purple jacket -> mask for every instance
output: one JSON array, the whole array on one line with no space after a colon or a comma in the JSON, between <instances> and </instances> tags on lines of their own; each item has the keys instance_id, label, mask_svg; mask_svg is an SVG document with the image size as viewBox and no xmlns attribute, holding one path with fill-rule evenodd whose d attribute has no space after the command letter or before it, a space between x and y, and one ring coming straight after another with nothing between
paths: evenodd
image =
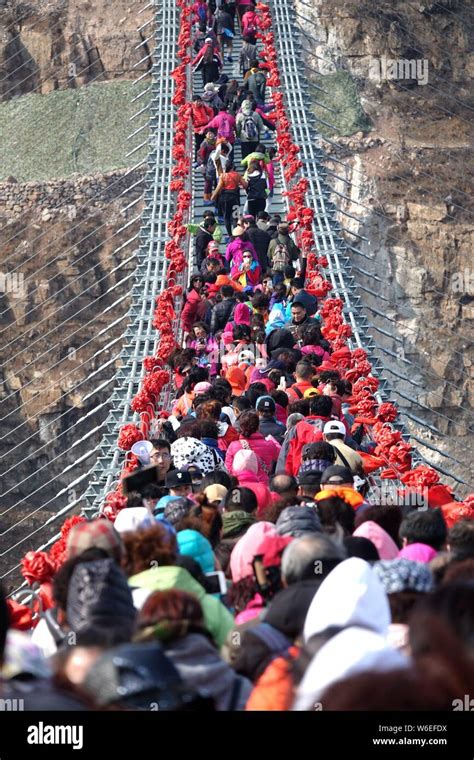
<instances>
[{"instance_id":1,"label":"purple jacket","mask_svg":"<svg viewBox=\"0 0 474 760\"><path fill-rule=\"evenodd\" d=\"M254 260L258 263L258 258L253 244L249 241L244 241L238 237L229 244L226 249L225 256L227 262L232 262L233 266L238 266L242 263L244 250L248 250L252 252Z\"/></svg>"}]
</instances>

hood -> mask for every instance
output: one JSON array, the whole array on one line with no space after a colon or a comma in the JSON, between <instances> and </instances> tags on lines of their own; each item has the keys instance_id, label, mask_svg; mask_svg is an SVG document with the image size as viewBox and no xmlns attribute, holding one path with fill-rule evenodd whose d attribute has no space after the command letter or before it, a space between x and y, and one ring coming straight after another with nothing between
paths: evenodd
<instances>
[{"instance_id":1,"label":"hood","mask_svg":"<svg viewBox=\"0 0 474 760\"><path fill-rule=\"evenodd\" d=\"M269 522L261 521L250 527L242 538L238 541L233 550L230 559L230 567L232 578L234 583L244 578L253 576L253 569L252 562L255 556L262 554L264 566L281 566L281 555L284 549L291 541L291 537L278 535L275 525Z\"/></svg>"},{"instance_id":2,"label":"hood","mask_svg":"<svg viewBox=\"0 0 474 760\"><path fill-rule=\"evenodd\" d=\"M175 441L171 446L171 452L175 468L181 470L191 464L196 465L204 475L208 473L213 472L216 468L216 462L212 450L201 441L191 437L186 436Z\"/></svg>"},{"instance_id":3,"label":"hood","mask_svg":"<svg viewBox=\"0 0 474 760\"><path fill-rule=\"evenodd\" d=\"M233 320L235 324L250 326L251 322L251 317L252 313L250 308L244 303L240 303L235 307L234 313Z\"/></svg>"},{"instance_id":4,"label":"hood","mask_svg":"<svg viewBox=\"0 0 474 760\"><path fill-rule=\"evenodd\" d=\"M420 543L414 543L406 546L398 553L398 557L420 562L427 563L431 561L438 553L435 549L428 545Z\"/></svg>"},{"instance_id":5,"label":"hood","mask_svg":"<svg viewBox=\"0 0 474 760\"><path fill-rule=\"evenodd\" d=\"M123 642L129 640L133 632L135 617L135 610L131 592L125 575L113 559L104 559L80 564L74 569L69 583L67 605L67 618L70 629L77 633L91 631L116 632Z\"/></svg>"},{"instance_id":6,"label":"hood","mask_svg":"<svg viewBox=\"0 0 474 760\"><path fill-rule=\"evenodd\" d=\"M203 573L209 573L215 571L215 560L211 545L207 539L202 534L197 531L188 529L178 532L177 537L177 541L180 554L191 557L199 563Z\"/></svg>"},{"instance_id":7,"label":"hood","mask_svg":"<svg viewBox=\"0 0 474 760\"><path fill-rule=\"evenodd\" d=\"M256 522L255 517L243 510L235 510L235 511L223 513L222 518L223 523L222 534L222 538L231 538L242 533Z\"/></svg>"},{"instance_id":8,"label":"hood","mask_svg":"<svg viewBox=\"0 0 474 760\"><path fill-rule=\"evenodd\" d=\"M376 632L381 636L385 636L390 622L390 611L387 596L382 585L370 565L363 560L353 557L337 565L322 583L309 608L304 628L304 637L307 642L313 635L322 632L330 626L345 627L360 626Z\"/></svg>"},{"instance_id":9,"label":"hood","mask_svg":"<svg viewBox=\"0 0 474 760\"><path fill-rule=\"evenodd\" d=\"M245 472L249 472L254 474L258 474L258 462L256 454L251 450L242 449L237 451L232 462L232 471L236 476L240 476Z\"/></svg>"},{"instance_id":10,"label":"hood","mask_svg":"<svg viewBox=\"0 0 474 760\"><path fill-rule=\"evenodd\" d=\"M162 591L176 588L193 594L201 601L206 595L204 588L192 577L188 571L183 568L175 566L162 566L160 567L153 567L133 576L129 578L128 582L131 587L153 591Z\"/></svg>"},{"instance_id":11,"label":"hood","mask_svg":"<svg viewBox=\"0 0 474 760\"><path fill-rule=\"evenodd\" d=\"M316 702L322 701L324 706L324 691L335 682L357 673L370 670L381 672L409 666L409 660L402 654L388 645L382 635L366 629L354 627L338 633L324 645L315 656L306 671L298 690L293 710L314 710Z\"/></svg>"},{"instance_id":12,"label":"hood","mask_svg":"<svg viewBox=\"0 0 474 760\"><path fill-rule=\"evenodd\" d=\"M291 332L285 329L276 329L271 332L266 341L267 349L270 356L273 351L283 348L293 348L295 344L295 340Z\"/></svg>"},{"instance_id":13,"label":"hood","mask_svg":"<svg viewBox=\"0 0 474 760\"><path fill-rule=\"evenodd\" d=\"M264 621L272 626L293 640L302 634L307 613L315 594L322 582L316 575L314 579L297 582L278 592L272 600L264 616Z\"/></svg>"},{"instance_id":14,"label":"hood","mask_svg":"<svg viewBox=\"0 0 474 760\"><path fill-rule=\"evenodd\" d=\"M241 106L241 110L243 114L247 116L251 114L252 112L252 106L249 101L245 100L244 100Z\"/></svg>"},{"instance_id":15,"label":"hood","mask_svg":"<svg viewBox=\"0 0 474 760\"><path fill-rule=\"evenodd\" d=\"M363 537L368 539L376 546L380 559L385 560L395 559L399 553L399 549L388 533L379 525L372 521L367 521L363 523L354 531L353 536L358 537Z\"/></svg>"},{"instance_id":16,"label":"hood","mask_svg":"<svg viewBox=\"0 0 474 760\"><path fill-rule=\"evenodd\" d=\"M284 535L298 537L310 533L321 532L321 526L320 520L316 512L312 507L304 506L291 506L282 510L276 523L277 531L279 535Z\"/></svg>"}]
</instances>

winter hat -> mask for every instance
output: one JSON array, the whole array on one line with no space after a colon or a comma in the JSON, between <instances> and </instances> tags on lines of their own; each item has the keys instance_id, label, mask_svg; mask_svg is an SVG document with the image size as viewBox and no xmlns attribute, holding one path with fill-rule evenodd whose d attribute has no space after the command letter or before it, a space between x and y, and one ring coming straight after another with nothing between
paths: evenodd
<instances>
[{"instance_id":1,"label":"winter hat","mask_svg":"<svg viewBox=\"0 0 474 760\"><path fill-rule=\"evenodd\" d=\"M321 526L320 520L315 510L309 506L291 506L282 510L276 522L276 528L279 535L288 535L294 537L298 537L310 533L321 532Z\"/></svg>"},{"instance_id":2,"label":"winter hat","mask_svg":"<svg viewBox=\"0 0 474 760\"><path fill-rule=\"evenodd\" d=\"M120 510L114 522L114 527L119 533L132 532L145 527L151 527L152 524L149 510L145 507L131 507Z\"/></svg>"},{"instance_id":3,"label":"winter hat","mask_svg":"<svg viewBox=\"0 0 474 760\"><path fill-rule=\"evenodd\" d=\"M205 474L215 471L217 469L225 469L221 459L218 455L215 455L212 449L199 440L189 436L184 436L171 444L171 452L175 466L182 471L187 465L194 464Z\"/></svg>"},{"instance_id":4,"label":"winter hat","mask_svg":"<svg viewBox=\"0 0 474 760\"><path fill-rule=\"evenodd\" d=\"M397 559L381 561L374 564L374 570L385 589L386 593L390 594L409 591L428 593L434 589L434 581L432 573L426 564L402 558Z\"/></svg>"},{"instance_id":5,"label":"winter hat","mask_svg":"<svg viewBox=\"0 0 474 760\"><path fill-rule=\"evenodd\" d=\"M204 87L204 92L210 92L214 94L216 93L218 88L211 82L209 83L207 83Z\"/></svg>"},{"instance_id":6,"label":"winter hat","mask_svg":"<svg viewBox=\"0 0 474 760\"><path fill-rule=\"evenodd\" d=\"M196 560L204 573L209 573L215 571L215 560L211 545L207 539L198 531L186 529L177 533L177 540L179 552L182 555L189 556Z\"/></svg>"},{"instance_id":7,"label":"winter hat","mask_svg":"<svg viewBox=\"0 0 474 760\"><path fill-rule=\"evenodd\" d=\"M246 471L252 472L256 474L258 473L258 462L256 454L250 450L242 449L237 451L234 457L232 465L232 473L237 476L239 474Z\"/></svg>"},{"instance_id":8,"label":"winter hat","mask_svg":"<svg viewBox=\"0 0 474 760\"><path fill-rule=\"evenodd\" d=\"M226 376L226 380L231 384L232 388L233 395L237 396L241 396L244 392L246 387L246 379L245 374L242 369L237 366L233 366L228 369Z\"/></svg>"},{"instance_id":9,"label":"winter hat","mask_svg":"<svg viewBox=\"0 0 474 760\"><path fill-rule=\"evenodd\" d=\"M279 566L281 562L281 554L292 538L288 536L280 536L277 532L275 524L261 521L250 527L242 538L238 541L233 550L230 559L230 568L233 582L235 583L244 578L253 576L253 569L252 562L255 556L263 555L263 566Z\"/></svg>"},{"instance_id":10,"label":"winter hat","mask_svg":"<svg viewBox=\"0 0 474 760\"><path fill-rule=\"evenodd\" d=\"M414 543L406 546L398 553L398 557L408 559L417 562L426 563L430 562L438 553L435 549L428 545L420 543Z\"/></svg>"},{"instance_id":11,"label":"winter hat","mask_svg":"<svg viewBox=\"0 0 474 760\"><path fill-rule=\"evenodd\" d=\"M308 459L303 461L299 469L298 474L298 478L302 475L309 472L316 472L314 471L324 472L332 463L326 460L320 459Z\"/></svg>"},{"instance_id":12,"label":"winter hat","mask_svg":"<svg viewBox=\"0 0 474 760\"><path fill-rule=\"evenodd\" d=\"M215 502L220 501L227 495L228 489L224 486L220 484L213 484L206 487L203 492L207 498L209 502Z\"/></svg>"},{"instance_id":13,"label":"winter hat","mask_svg":"<svg viewBox=\"0 0 474 760\"><path fill-rule=\"evenodd\" d=\"M119 561L123 553L123 542L113 523L106 519L97 519L95 520L78 523L68 533L66 549L66 558L70 559L79 555L90 548L98 548L103 550L111 557Z\"/></svg>"},{"instance_id":14,"label":"winter hat","mask_svg":"<svg viewBox=\"0 0 474 760\"><path fill-rule=\"evenodd\" d=\"M252 313L250 308L244 303L239 303L235 308L233 317L233 321L235 324L244 325L244 324L250 326L251 322L251 317Z\"/></svg>"},{"instance_id":15,"label":"winter hat","mask_svg":"<svg viewBox=\"0 0 474 760\"><path fill-rule=\"evenodd\" d=\"M397 546L389 534L379 525L372 521L365 521L353 533L354 536L361 536L370 540L376 546L380 559L385 560L391 560L397 557L399 550Z\"/></svg>"},{"instance_id":16,"label":"winter hat","mask_svg":"<svg viewBox=\"0 0 474 760\"><path fill-rule=\"evenodd\" d=\"M241 105L241 110L243 114L247 116L251 114L252 112L252 105L249 100L244 100Z\"/></svg>"},{"instance_id":17,"label":"winter hat","mask_svg":"<svg viewBox=\"0 0 474 760\"><path fill-rule=\"evenodd\" d=\"M189 513L189 511L193 504L189 499L180 497L170 499L162 514L163 519L167 521L174 526Z\"/></svg>"},{"instance_id":18,"label":"winter hat","mask_svg":"<svg viewBox=\"0 0 474 760\"><path fill-rule=\"evenodd\" d=\"M239 354L238 359L239 364L241 363L245 363L251 365L255 364L255 358L254 354L251 350L247 350L243 349Z\"/></svg>"},{"instance_id":19,"label":"winter hat","mask_svg":"<svg viewBox=\"0 0 474 760\"><path fill-rule=\"evenodd\" d=\"M99 632L105 637L107 633L120 637L121 642L131 639L136 614L131 591L124 573L112 558L78 564L74 570L69 583L67 601L67 617L69 628L77 633L85 631Z\"/></svg>"}]
</instances>

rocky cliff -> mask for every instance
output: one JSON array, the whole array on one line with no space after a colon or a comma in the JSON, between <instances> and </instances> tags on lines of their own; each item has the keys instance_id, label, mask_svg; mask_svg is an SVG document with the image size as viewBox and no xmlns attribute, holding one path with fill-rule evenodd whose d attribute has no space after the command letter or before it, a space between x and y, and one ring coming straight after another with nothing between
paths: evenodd
<instances>
[{"instance_id":1,"label":"rocky cliff","mask_svg":"<svg viewBox=\"0 0 474 760\"><path fill-rule=\"evenodd\" d=\"M373 337L399 405L408 415L405 419L426 458L470 483L470 488L460 486L459 493L473 489L474 477L472 472L474 376L473 354L474 282L471 253L474 241L473 166L469 160L472 132L474 58L469 30L472 26L469 7L454 0L436 3L378 3L343 0L296 2L309 79L326 92L313 90L315 115L323 121L324 147L337 162L327 164L334 173L335 202L341 207L340 222L348 230L347 240L361 252L350 255ZM337 99L332 94L334 81L338 83ZM354 90L360 100L354 105ZM440 455L440 450L457 461Z\"/></svg>"}]
</instances>

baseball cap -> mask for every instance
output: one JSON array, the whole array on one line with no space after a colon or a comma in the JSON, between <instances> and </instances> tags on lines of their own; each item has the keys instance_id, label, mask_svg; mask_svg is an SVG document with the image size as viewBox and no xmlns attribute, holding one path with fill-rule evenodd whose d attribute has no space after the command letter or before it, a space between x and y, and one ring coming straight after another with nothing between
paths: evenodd
<instances>
[{"instance_id":1,"label":"baseball cap","mask_svg":"<svg viewBox=\"0 0 474 760\"><path fill-rule=\"evenodd\" d=\"M353 483L353 476L351 471L349 468L337 465L332 465L324 470L321 480L321 484L341 485L345 483Z\"/></svg>"},{"instance_id":2,"label":"baseball cap","mask_svg":"<svg viewBox=\"0 0 474 760\"><path fill-rule=\"evenodd\" d=\"M165 483L165 488L174 488L182 486L192 486L192 478L190 473L186 471L182 470L172 470L166 474Z\"/></svg>"},{"instance_id":3,"label":"baseball cap","mask_svg":"<svg viewBox=\"0 0 474 760\"><path fill-rule=\"evenodd\" d=\"M221 501L226 495L228 490L226 487L220 484L211 484L205 488L203 492L207 498L209 502Z\"/></svg>"},{"instance_id":4,"label":"baseball cap","mask_svg":"<svg viewBox=\"0 0 474 760\"><path fill-rule=\"evenodd\" d=\"M211 383L210 383L206 381L205 381L197 383L194 387L195 396L196 395L198 395L206 393L211 389Z\"/></svg>"},{"instance_id":5,"label":"baseball cap","mask_svg":"<svg viewBox=\"0 0 474 760\"><path fill-rule=\"evenodd\" d=\"M274 399L270 396L261 396L257 401L256 407L257 411L263 412L267 412L273 414L275 413L276 409L276 405Z\"/></svg>"},{"instance_id":6,"label":"baseball cap","mask_svg":"<svg viewBox=\"0 0 474 760\"><path fill-rule=\"evenodd\" d=\"M298 475L298 484L301 486L312 486L317 487L321 482L322 472L319 470L309 470Z\"/></svg>"},{"instance_id":7,"label":"baseball cap","mask_svg":"<svg viewBox=\"0 0 474 760\"><path fill-rule=\"evenodd\" d=\"M323 433L326 435L329 434L334 433L346 436L346 428L343 422L335 420L331 420L324 425Z\"/></svg>"}]
</instances>

